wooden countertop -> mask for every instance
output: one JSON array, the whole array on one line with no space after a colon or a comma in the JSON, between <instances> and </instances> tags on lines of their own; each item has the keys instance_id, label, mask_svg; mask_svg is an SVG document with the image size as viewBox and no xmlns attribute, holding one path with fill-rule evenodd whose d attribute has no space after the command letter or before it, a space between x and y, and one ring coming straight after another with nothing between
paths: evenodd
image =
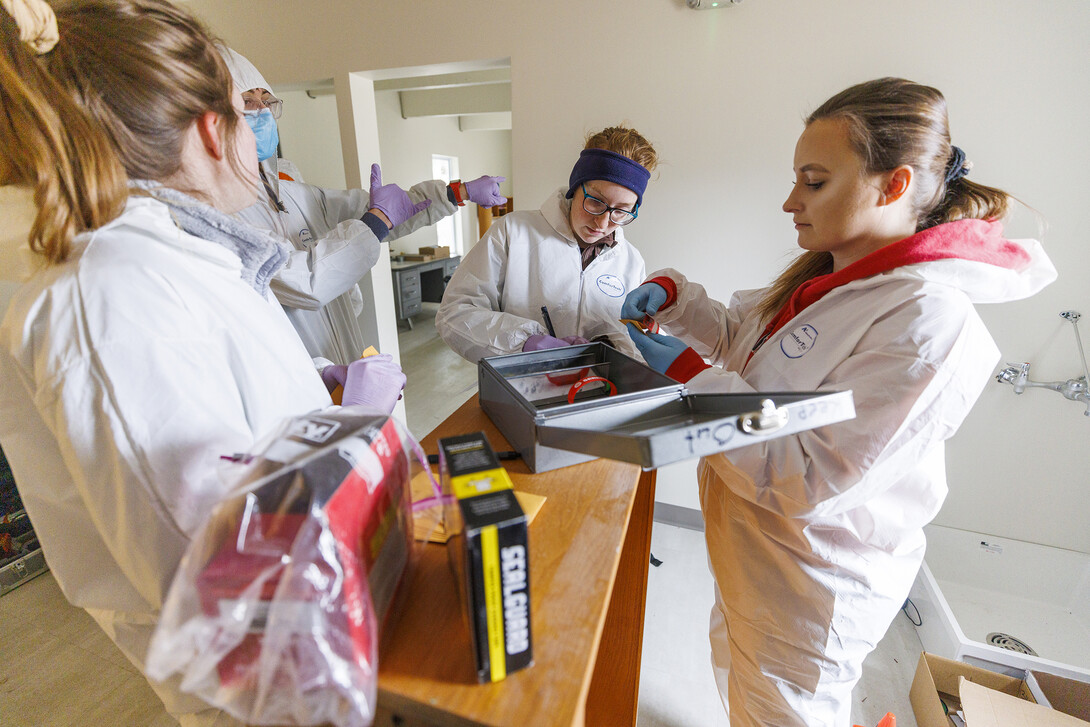
<instances>
[{"instance_id":1,"label":"wooden countertop","mask_svg":"<svg viewBox=\"0 0 1090 727\"><path fill-rule=\"evenodd\" d=\"M601 459L536 475L520 460L503 462L518 490L544 495L548 499L529 528L531 609L534 664L494 684L477 684L469 633L444 545L427 544L412 576L398 619L385 633L379 661L379 711L375 725L487 725L525 727L536 725L582 725L589 710L588 699L608 611L611 623L617 620L610 607L630 521L639 488L643 493L640 518L647 521L629 559L635 580L615 606L629 610L626 629L612 657L635 662L619 664L623 682L638 678L654 477L635 465ZM426 452L435 454L439 437L484 430L495 451L511 447L479 407L476 395L421 442ZM631 703L607 710L622 715L621 724L635 723L634 691ZM596 674L593 680L606 693L633 688ZM599 671L613 669L610 664L598 664Z\"/></svg>"}]
</instances>

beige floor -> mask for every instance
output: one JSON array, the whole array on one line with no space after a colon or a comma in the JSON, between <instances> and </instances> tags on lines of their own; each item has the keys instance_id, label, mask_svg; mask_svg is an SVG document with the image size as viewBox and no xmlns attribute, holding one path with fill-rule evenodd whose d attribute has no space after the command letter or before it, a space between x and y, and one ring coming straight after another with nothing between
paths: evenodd
<instances>
[{"instance_id":1,"label":"beige floor","mask_svg":"<svg viewBox=\"0 0 1090 727\"><path fill-rule=\"evenodd\" d=\"M135 670L82 610L69 606L49 572L0 598L0 727L98 727L105 726L164 727L174 724L140 674ZM727 724L710 673L706 624L712 596L702 533L655 522L651 549L664 564L651 570L649 579L638 727L710 727ZM405 395L408 425L414 435L421 438L476 391L476 368L452 353L433 333L434 306L426 306L411 330L401 331L402 363L409 380ZM886 638L868 658L853 706L853 722L872 727L887 710L895 712L899 727L916 727L906 698L921 644L904 616L898 617Z\"/></svg>"}]
</instances>

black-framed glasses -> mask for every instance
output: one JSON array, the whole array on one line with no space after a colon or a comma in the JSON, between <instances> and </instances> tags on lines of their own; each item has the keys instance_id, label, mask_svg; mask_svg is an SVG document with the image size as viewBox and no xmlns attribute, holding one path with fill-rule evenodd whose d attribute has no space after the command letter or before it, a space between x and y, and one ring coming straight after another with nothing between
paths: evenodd
<instances>
[{"instance_id":1,"label":"black-framed glasses","mask_svg":"<svg viewBox=\"0 0 1090 727\"><path fill-rule=\"evenodd\" d=\"M610 221L619 226L624 226L635 220L638 215L638 203L631 211L621 208L611 207L604 201L588 193L583 182L581 186L584 197L582 204L585 211L593 216L600 216L608 211Z\"/></svg>"},{"instance_id":2,"label":"black-framed glasses","mask_svg":"<svg viewBox=\"0 0 1090 727\"><path fill-rule=\"evenodd\" d=\"M269 109L274 119L279 119L282 113L283 101L280 99L270 95L263 98L256 95L243 95L245 111L260 111L264 109Z\"/></svg>"}]
</instances>

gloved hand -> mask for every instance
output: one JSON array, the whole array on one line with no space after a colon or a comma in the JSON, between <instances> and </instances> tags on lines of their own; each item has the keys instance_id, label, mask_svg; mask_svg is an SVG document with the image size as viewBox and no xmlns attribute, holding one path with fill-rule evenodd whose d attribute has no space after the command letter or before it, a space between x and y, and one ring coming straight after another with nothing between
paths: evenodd
<instances>
[{"instance_id":1,"label":"gloved hand","mask_svg":"<svg viewBox=\"0 0 1090 727\"><path fill-rule=\"evenodd\" d=\"M348 366L344 365L328 365L321 370L321 377L329 392L331 393L339 386L343 386L347 375Z\"/></svg>"},{"instance_id":2,"label":"gloved hand","mask_svg":"<svg viewBox=\"0 0 1090 727\"><path fill-rule=\"evenodd\" d=\"M648 282L641 285L627 295L621 309L621 319L641 320L646 316L653 316L666 301L668 297L667 290L657 283Z\"/></svg>"},{"instance_id":3,"label":"gloved hand","mask_svg":"<svg viewBox=\"0 0 1090 727\"><path fill-rule=\"evenodd\" d=\"M660 373L665 373L675 361L679 357L690 347L679 339L662 334L645 333L632 323L627 323L628 334L650 367Z\"/></svg>"},{"instance_id":4,"label":"gloved hand","mask_svg":"<svg viewBox=\"0 0 1090 727\"><path fill-rule=\"evenodd\" d=\"M537 334L529 337L525 342L522 350L525 352L542 350L572 345L564 340L543 334Z\"/></svg>"},{"instance_id":5,"label":"gloved hand","mask_svg":"<svg viewBox=\"0 0 1090 727\"><path fill-rule=\"evenodd\" d=\"M577 335L573 336L567 336L561 339L563 341L568 345L575 345L586 344L590 342L586 339L580 336Z\"/></svg>"},{"instance_id":6,"label":"gloved hand","mask_svg":"<svg viewBox=\"0 0 1090 727\"><path fill-rule=\"evenodd\" d=\"M382 212L389 220L392 228L401 224L426 208L431 204L431 200L427 200L414 204L406 191L395 184L382 185L381 172L379 164L372 164L370 180L370 206Z\"/></svg>"},{"instance_id":7,"label":"gloved hand","mask_svg":"<svg viewBox=\"0 0 1090 727\"><path fill-rule=\"evenodd\" d=\"M467 199L481 206L490 207L506 204L507 198L499 194L499 183L505 180L505 177L484 175L474 180L464 183Z\"/></svg>"},{"instance_id":8,"label":"gloved hand","mask_svg":"<svg viewBox=\"0 0 1090 727\"><path fill-rule=\"evenodd\" d=\"M372 407L388 415L392 412L406 382L406 376L390 354L378 354L355 361L348 365L344 383L344 392L341 405L348 406L356 405Z\"/></svg>"}]
</instances>

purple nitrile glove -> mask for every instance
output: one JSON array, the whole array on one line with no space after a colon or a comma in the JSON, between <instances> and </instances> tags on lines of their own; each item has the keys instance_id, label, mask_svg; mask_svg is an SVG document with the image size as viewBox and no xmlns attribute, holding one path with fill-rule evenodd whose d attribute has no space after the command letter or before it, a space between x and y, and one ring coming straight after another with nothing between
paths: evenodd
<instances>
[{"instance_id":1,"label":"purple nitrile glove","mask_svg":"<svg viewBox=\"0 0 1090 727\"><path fill-rule=\"evenodd\" d=\"M327 365L321 371L321 377L329 392L332 393L338 385L343 386L346 379L348 366L344 365Z\"/></svg>"},{"instance_id":2,"label":"purple nitrile glove","mask_svg":"<svg viewBox=\"0 0 1090 727\"><path fill-rule=\"evenodd\" d=\"M575 345L586 344L590 342L590 341L578 335L572 336L567 336L560 339L568 345Z\"/></svg>"},{"instance_id":3,"label":"purple nitrile glove","mask_svg":"<svg viewBox=\"0 0 1090 727\"><path fill-rule=\"evenodd\" d=\"M390 354L379 354L352 362L347 367L342 405L347 406L366 406L388 414L392 412L406 382L406 376Z\"/></svg>"},{"instance_id":4,"label":"purple nitrile glove","mask_svg":"<svg viewBox=\"0 0 1090 727\"><path fill-rule=\"evenodd\" d=\"M641 320L646 316L653 316L662 304L666 302L668 295L667 290L657 283L648 282L641 285L627 295L621 309L621 318L635 320Z\"/></svg>"},{"instance_id":5,"label":"purple nitrile glove","mask_svg":"<svg viewBox=\"0 0 1090 727\"><path fill-rule=\"evenodd\" d=\"M381 172L379 164L372 164L370 180L370 206L383 212L390 221L392 227L396 227L428 207L431 203L431 199L414 204L406 191L395 184L382 185Z\"/></svg>"},{"instance_id":6,"label":"purple nitrile glove","mask_svg":"<svg viewBox=\"0 0 1090 727\"><path fill-rule=\"evenodd\" d=\"M483 175L477 179L464 183L467 199L483 207L491 207L506 204L507 198L499 194L499 183L505 181L505 177Z\"/></svg>"},{"instance_id":7,"label":"purple nitrile glove","mask_svg":"<svg viewBox=\"0 0 1090 727\"><path fill-rule=\"evenodd\" d=\"M522 350L525 352L542 350L572 345L565 341L545 334L536 334L529 337L525 342Z\"/></svg>"},{"instance_id":8,"label":"purple nitrile glove","mask_svg":"<svg viewBox=\"0 0 1090 727\"><path fill-rule=\"evenodd\" d=\"M686 343L676 338L662 334L646 333L632 323L626 323L629 335L649 366L660 373L665 373L679 356L683 354L689 347Z\"/></svg>"}]
</instances>

